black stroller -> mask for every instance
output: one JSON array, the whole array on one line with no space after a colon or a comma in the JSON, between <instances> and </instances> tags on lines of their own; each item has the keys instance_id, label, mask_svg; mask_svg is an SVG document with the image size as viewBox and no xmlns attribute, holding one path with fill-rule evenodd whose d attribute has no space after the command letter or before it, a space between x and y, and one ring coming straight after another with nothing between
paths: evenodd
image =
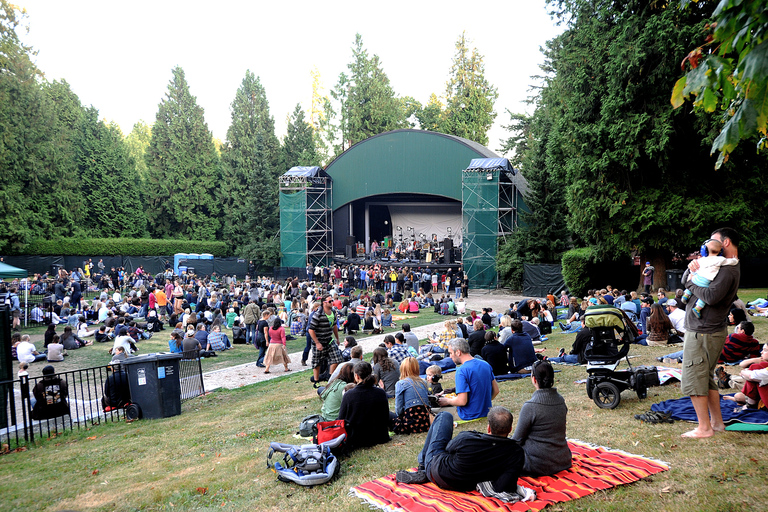
<instances>
[{"instance_id":1,"label":"black stroller","mask_svg":"<svg viewBox=\"0 0 768 512\"><path fill-rule=\"evenodd\" d=\"M591 329L593 335L585 350L588 376L587 383L587 395L601 408L613 409L619 405L622 390L633 389L641 400L647 397L647 387L660 385L656 367L640 366L632 367L627 356L631 344L638 333L636 327L623 311L612 306L590 306L585 313L585 326ZM620 371L616 370L622 359L626 359L629 369Z\"/></svg>"}]
</instances>

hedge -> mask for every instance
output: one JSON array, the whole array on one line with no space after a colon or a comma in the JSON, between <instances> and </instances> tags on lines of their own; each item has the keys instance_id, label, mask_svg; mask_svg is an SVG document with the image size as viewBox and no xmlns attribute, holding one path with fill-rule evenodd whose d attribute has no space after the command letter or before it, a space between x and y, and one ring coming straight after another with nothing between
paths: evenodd
<instances>
[{"instance_id":1,"label":"hedge","mask_svg":"<svg viewBox=\"0 0 768 512\"><path fill-rule=\"evenodd\" d=\"M591 248L580 248L570 250L564 253L561 261L563 278L572 296L582 297L588 289L590 268L593 258L593 252Z\"/></svg>"},{"instance_id":2,"label":"hedge","mask_svg":"<svg viewBox=\"0 0 768 512\"><path fill-rule=\"evenodd\" d=\"M82 255L127 256L165 256L181 253L212 254L217 257L224 257L229 256L226 243L219 241L201 241L166 239L101 238L64 238L64 239L32 241L14 254L38 256L78 256Z\"/></svg>"}]
</instances>

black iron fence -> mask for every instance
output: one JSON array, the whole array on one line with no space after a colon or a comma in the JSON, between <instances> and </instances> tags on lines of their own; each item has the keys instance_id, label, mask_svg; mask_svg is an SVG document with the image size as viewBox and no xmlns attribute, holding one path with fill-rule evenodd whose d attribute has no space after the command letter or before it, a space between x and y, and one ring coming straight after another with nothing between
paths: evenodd
<instances>
[{"instance_id":1,"label":"black iron fence","mask_svg":"<svg viewBox=\"0 0 768 512\"><path fill-rule=\"evenodd\" d=\"M126 418L126 409L123 403L111 408L108 398L104 400L105 395L110 396L109 386L115 384L114 375L122 370L116 365L115 374L109 365L91 368L62 372L53 375L34 378L22 376L15 380L0 381L0 442L8 444L8 450L34 441L35 437L49 438L53 435L68 430L78 430L103 423L120 421ZM181 402L204 394L202 367L199 359L183 359L179 361L180 396ZM40 383L37 400L33 390ZM41 399L45 403L38 404Z\"/></svg>"}]
</instances>

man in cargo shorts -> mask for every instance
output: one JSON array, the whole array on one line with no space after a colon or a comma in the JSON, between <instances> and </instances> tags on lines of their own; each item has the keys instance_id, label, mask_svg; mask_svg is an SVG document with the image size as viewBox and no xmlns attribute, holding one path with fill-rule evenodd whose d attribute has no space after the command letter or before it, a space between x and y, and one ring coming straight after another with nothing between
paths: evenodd
<instances>
[{"instance_id":1,"label":"man in cargo shorts","mask_svg":"<svg viewBox=\"0 0 768 512\"><path fill-rule=\"evenodd\" d=\"M312 382L318 382L320 377L320 370L325 360L330 365L329 369L329 373L333 373L339 363L343 362L342 355L338 347L339 341L339 335L336 316L333 307L333 300L328 294L322 297L322 309L315 312L308 326L308 333L314 343L312 350L312 357L313 377ZM332 343L332 336L335 337L336 342Z\"/></svg>"},{"instance_id":2,"label":"man in cargo shorts","mask_svg":"<svg viewBox=\"0 0 768 512\"><path fill-rule=\"evenodd\" d=\"M705 438L713 436L716 431L721 432L725 430L720 405L720 396L713 374L727 337L727 320L728 312L737 295L740 276L740 264L724 266L707 289L694 284L689 276L699 268L698 263L693 259L682 279L683 285L691 291L696 298L687 302L685 322L686 327L683 352L683 367L681 389L684 394L690 396L697 416L698 424L697 428L683 434L687 438ZM739 235L734 229L725 227L712 232L711 238L722 243L724 256L728 258L738 258ZM709 305L702 310L700 318L693 312L697 299L701 299Z\"/></svg>"}]
</instances>

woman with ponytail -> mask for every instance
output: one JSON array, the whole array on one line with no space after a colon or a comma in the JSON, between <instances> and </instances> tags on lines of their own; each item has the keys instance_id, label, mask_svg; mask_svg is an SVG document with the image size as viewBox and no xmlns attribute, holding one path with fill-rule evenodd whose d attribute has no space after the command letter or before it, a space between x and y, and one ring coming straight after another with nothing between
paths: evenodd
<instances>
[{"instance_id":1,"label":"woman with ponytail","mask_svg":"<svg viewBox=\"0 0 768 512\"><path fill-rule=\"evenodd\" d=\"M531 380L536 390L530 400L522 405L513 439L518 442L525 452L524 475L541 476L551 475L572 466L572 455L566 440L566 423L567 407L563 398L554 387L554 370L547 360L535 362L532 367Z\"/></svg>"},{"instance_id":2,"label":"woman with ponytail","mask_svg":"<svg viewBox=\"0 0 768 512\"><path fill-rule=\"evenodd\" d=\"M388 401L385 391L375 385L376 379L373 373L371 365L366 361L355 363L354 370L355 387L345 393L342 400L338 418L346 420L347 441L351 448L366 447L389 442L389 434L390 415Z\"/></svg>"}]
</instances>

